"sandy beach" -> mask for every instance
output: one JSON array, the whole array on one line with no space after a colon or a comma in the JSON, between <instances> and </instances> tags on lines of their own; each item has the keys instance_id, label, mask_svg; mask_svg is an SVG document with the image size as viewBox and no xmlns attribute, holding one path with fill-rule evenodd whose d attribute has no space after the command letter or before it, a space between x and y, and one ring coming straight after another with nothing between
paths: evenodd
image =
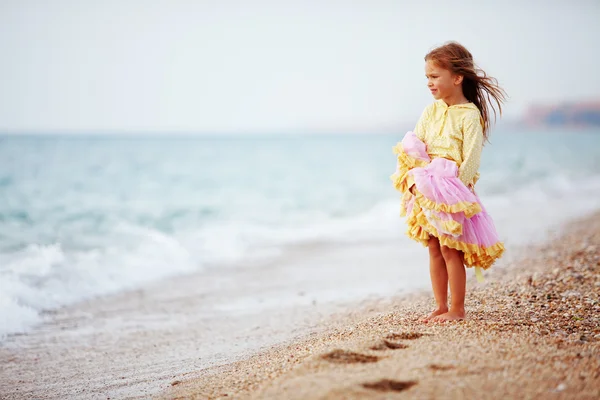
<instances>
[{"instance_id":1,"label":"sandy beach","mask_svg":"<svg viewBox=\"0 0 600 400\"><path fill-rule=\"evenodd\" d=\"M600 393L600 212L555 229L544 243L512 251L499 266L486 271L484 284L469 280L467 303L468 321L444 325L423 325L417 321L433 307L430 290L389 290L417 278L414 267L398 269L398 261L412 252L390 241L341 246L305 245L287 253L287 260L228 267L226 275L221 268L165 280L135 290L94 298L45 313L46 321L29 333L9 336L0 347L0 399L80 399L271 398L275 399L350 398L597 398ZM358 300L333 301L330 297L334 287L343 287ZM425 249L420 265L426 266ZM378 297L366 294L378 290Z\"/></svg>"},{"instance_id":2,"label":"sandy beach","mask_svg":"<svg viewBox=\"0 0 600 400\"><path fill-rule=\"evenodd\" d=\"M352 312L337 316L324 323L322 331L274 347L244 360L191 373L189 378L172 380L170 387L157 397L164 399L221 399L230 398L273 399L435 398L517 398L596 399L600 397L600 212L570 224L546 243L528 249L526 258L486 272L484 284L468 281L467 321L443 324L422 324L417 320L432 309L433 303L428 291L366 303Z\"/></svg>"},{"instance_id":3,"label":"sandy beach","mask_svg":"<svg viewBox=\"0 0 600 400\"><path fill-rule=\"evenodd\" d=\"M597 69L600 0L528 2L437 2L298 2L154 1L35 1L4 0L0 4L0 76L5 78L0 93L0 400L354 399L600 399L600 75L578 76L577 72ZM432 294L427 233L436 232L441 244L465 250L465 264L481 267L466 269L465 320L450 322L422 322L438 307ZM463 290L455 290L454 304L463 303Z\"/></svg>"}]
</instances>

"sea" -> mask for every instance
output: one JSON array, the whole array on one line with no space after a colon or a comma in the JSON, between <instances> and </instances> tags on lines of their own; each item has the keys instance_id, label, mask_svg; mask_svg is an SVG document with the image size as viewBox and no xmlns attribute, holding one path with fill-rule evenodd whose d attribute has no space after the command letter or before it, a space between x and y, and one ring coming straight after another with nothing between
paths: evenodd
<instances>
[{"instance_id":1,"label":"sea","mask_svg":"<svg viewBox=\"0 0 600 400\"><path fill-rule=\"evenodd\" d=\"M13 334L29 332L47 318L49 311L101 296L108 296L188 274L227 274L231 268L254 268L262 263L283 260L303 246L311 246L313 253L329 246L357 251L357 247L385 242L404 249L398 267L423 269L425 249L404 236L405 226L399 215L399 193L393 189L389 176L394 172L396 161L391 149L403 134L257 135L91 135L82 133L60 135L0 134L0 340ZM540 241L566 221L600 209L600 130L530 130L511 127L496 130L484 149L477 190L509 251ZM356 290L361 281L351 285L333 284L327 299L355 299L381 291L382 286ZM329 268L343 271L344 258L307 269L302 279L319 281ZM425 284L406 275L394 284L406 290ZM368 256L377 264L377 254Z\"/></svg>"}]
</instances>

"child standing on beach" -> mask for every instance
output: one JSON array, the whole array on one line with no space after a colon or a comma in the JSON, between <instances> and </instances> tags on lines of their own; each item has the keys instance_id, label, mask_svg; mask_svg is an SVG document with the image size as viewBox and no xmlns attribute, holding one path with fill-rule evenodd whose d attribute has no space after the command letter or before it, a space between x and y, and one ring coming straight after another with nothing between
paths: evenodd
<instances>
[{"instance_id":1,"label":"child standing on beach","mask_svg":"<svg viewBox=\"0 0 600 400\"><path fill-rule=\"evenodd\" d=\"M495 100L499 113L506 94L496 81L475 66L472 55L466 48L455 42L451 42L434 49L425 56L425 69L428 87L436 101L425 108L413 132L408 132L402 141L393 148L398 157L397 170L391 177L396 188L402 193L401 214L407 217L408 236L428 247L430 259L430 274L433 292L437 307L430 315L423 318L423 322L461 320L465 318L466 267L475 267L476 277L481 278L480 268L487 269L503 254L505 248L499 240L493 221L486 212L474 190L479 175L478 171L483 143L488 138L490 126L490 110L496 115L496 110L490 100ZM448 309L448 283L450 287L451 303Z\"/></svg>"}]
</instances>

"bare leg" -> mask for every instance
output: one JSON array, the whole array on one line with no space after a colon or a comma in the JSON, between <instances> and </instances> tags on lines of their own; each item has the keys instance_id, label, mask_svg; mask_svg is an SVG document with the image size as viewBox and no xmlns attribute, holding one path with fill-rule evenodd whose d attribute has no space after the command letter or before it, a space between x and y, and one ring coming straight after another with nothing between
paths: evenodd
<instances>
[{"instance_id":1,"label":"bare leg","mask_svg":"<svg viewBox=\"0 0 600 400\"><path fill-rule=\"evenodd\" d=\"M464 256L462 252L442 245L441 250L447 269L450 286L451 302L449 311L433 318L432 321L443 321L460 320L465 319L465 307L464 309L466 286L466 273L464 265Z\"/></svg>"},{"instance_id":2,"label":"bare leg","mask_svg":"<svg viewBox=\"0 0 600 400\"><path fill-rule=\"evenodd\" d=\"M432 236L429 240L428 244L430 259L430 274L434 296L435 300L437 304L437 308L428 316L423 318L421 322L427 322L432 318L438 315L446 313L448 310L447 300L448 296L448 275L445 262L443 256L438 239Z\"/></svg>"}]
</instances>

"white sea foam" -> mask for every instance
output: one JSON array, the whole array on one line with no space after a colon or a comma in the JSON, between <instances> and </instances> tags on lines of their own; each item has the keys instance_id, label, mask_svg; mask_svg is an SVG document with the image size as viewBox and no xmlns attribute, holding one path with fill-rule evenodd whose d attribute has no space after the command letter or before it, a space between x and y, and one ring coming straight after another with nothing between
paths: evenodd
<instances>
[{"instance_id":1,"label":"white sea foam","mask_svg":"<svg viewBox=\"0 0 600 400\"><path fill-rule=\"evenodd\" d=\"M191 272L200 273L206 268L224 268L250 260L263 260L281 256L284 263L286 251L301 243L320 243L351 248L391 241L406 249L401 264L410 270L402 272L408 277L413 269L422 268L424 253L404 236L405 224L399 216L399 200L388 181L375 185L371 177L393 173L393 159L377 164L388 144L375 149L373 158L359 159L365 143L361 141L350 147L347 164L332 172L320 166L308 172L306 163L290 160L286 174L281 171L282 165L256 159L252 173L239 178L241 172L230 166L206 172L201 189L196 189L195 164L180 167L187 175L179 177L182 187L172 183L173 178L160 169L152 171L152 185L145 181L136 187L144 196L126 200L141 175L120 159L123 165L112 164L108 172L129 169L130 176L120 182L117 176L74 178L62 171L46 178L63 185L69 195L61 198L52 184L39 187L46 191L43 202L36 196L31 178L23 175L23 166L15 166L11 187L2 188L17 198L29 198L29 204L16 214L8 205L2 232L13 241L0 241L6 250L0 251L0 336L16 332L25 332L43 319L44 311L92 297L132 288L170 276ZM547 231L569 220L600 208L600 177L594 151L562 166L541 149L538 158L510 153L505 159L491 159L478 186L480 196L509 249L544 239ZM326 299L362 296L376 286L376 281L362 281L360 290L349 279L362 280L356 272L327 293ZM341 255L322 271L323 276L341 276L346 261ZM276 159L283 159L301 147L294 143L282 144ZM422 281L406 279L405 288L423 285ZM74 181L87 182L88 186L73 191ZM170 174L176 164L170 159L164 162ZM298 278L319 280L323 277L315 274ZM340 157L330 162L343 162L347 157ZM337 154L317 147L324 154ZM584 161L587 166L578 167L578 161ZM307 152L301 160L311 160ZM173 188L164 194L163 186ZM383 282L377 289L385 290Z\"/></svg>"}]
</instances>

